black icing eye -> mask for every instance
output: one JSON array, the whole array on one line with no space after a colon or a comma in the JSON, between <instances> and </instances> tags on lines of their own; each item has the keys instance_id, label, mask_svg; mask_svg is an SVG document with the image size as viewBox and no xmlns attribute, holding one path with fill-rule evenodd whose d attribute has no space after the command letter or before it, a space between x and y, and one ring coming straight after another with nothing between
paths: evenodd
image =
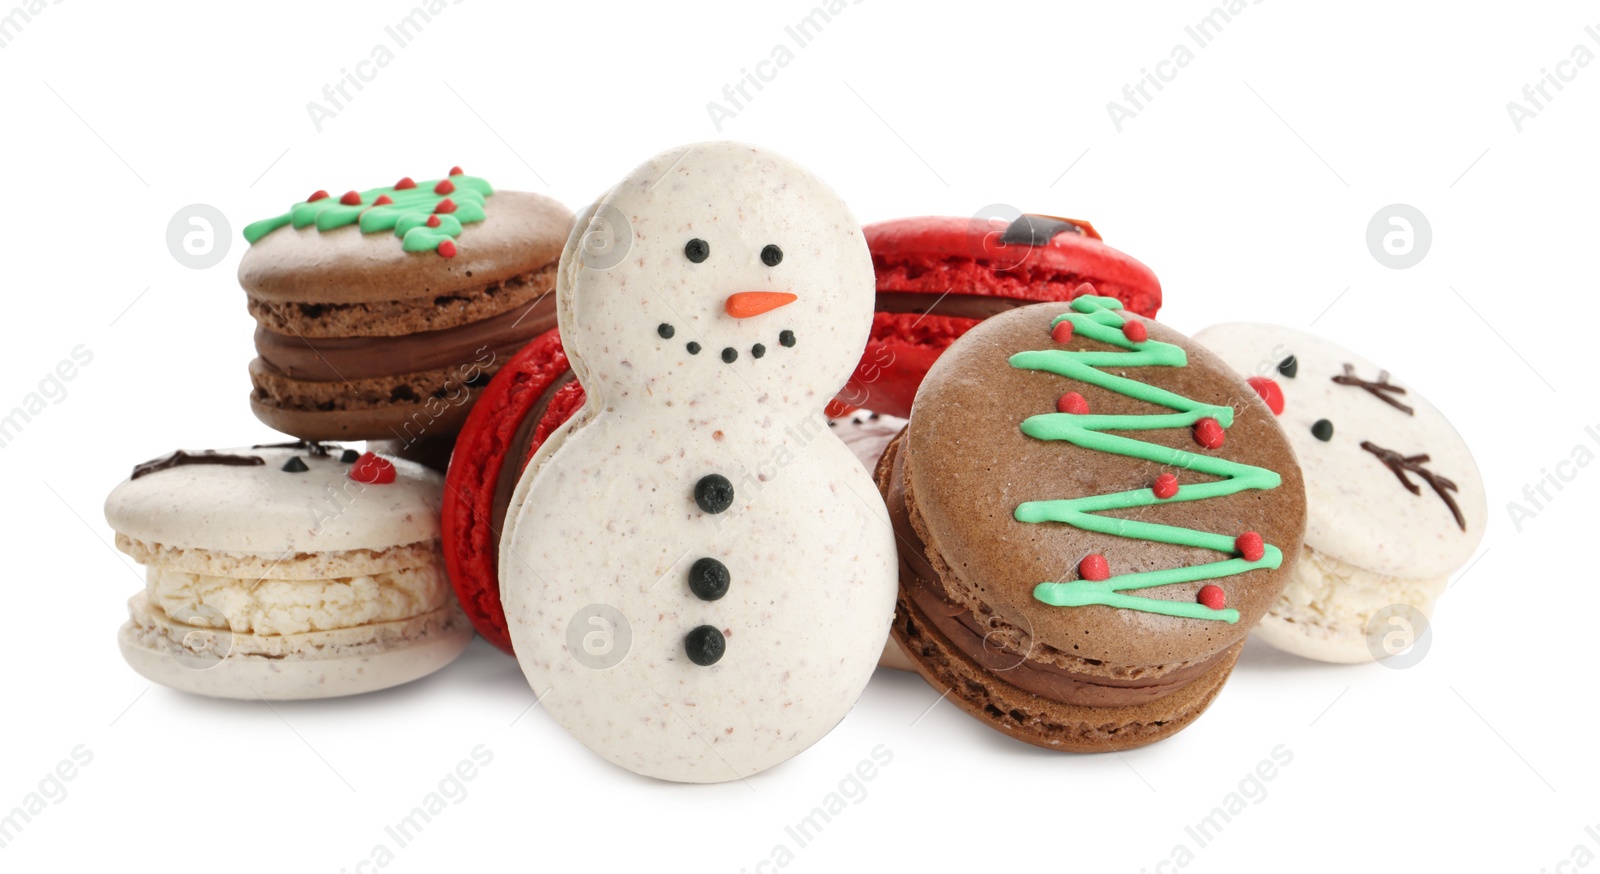
<instances>
[{"instance_id":1,"label":"black icing eye","mask_svg":"<svg viewBox=\"0 0 1600 874\"><path fill-rule=\"evenodd\" d=\"M1295 378L1298 370L1298 364L1295 355L1290 355L1278 363L1277 368L1281 375L1287 378Z\"/></svg>"},{"instance_id":2,"label":"black icing eye","mask_svg":"<svg viewBox=\"0 0 1600 874\"><path fill-rule=\"evenodd\" d=\"M1312 425L1311 430L1314 437L1321 441L1327 442L1332 438L1334 431L1334 427L1330 420L1326 419L1319 419Z\"/></svg>"},{"instance_id":3,"label":"black icing eye","mask_svg":"<svg viewBox=\"0 0 1600 874\"><path fill-rule=\"evenodd\" d=\"M698 238L693 238L685 245L684 252L687 259L694 263L700 263L706 260L709 254L709 244L705 241Z\"/></svg>"},{"instance_id":4,"label":"black icing eye","mask_svg":"<svg viewBox=\"0 0 1600 874\"><path fill-rule=\"evenodd\" d=\"M664 339L670 339L674 336L675 330L673 326L667 323L663 323L658 326L657 331L659 336Z\"/></svg>"},{"instance_id":5,"label":"black icing eye","mask_svg":"<svg viewBox=\"0 0 1600 874\"><path fill-rule=\"evenodd\" d=\"M764 264L770 267L777 266L783 260L783 251L776 245L772 244L768 244L761 250L760 257Z\"/></svg>"}]
</instances>

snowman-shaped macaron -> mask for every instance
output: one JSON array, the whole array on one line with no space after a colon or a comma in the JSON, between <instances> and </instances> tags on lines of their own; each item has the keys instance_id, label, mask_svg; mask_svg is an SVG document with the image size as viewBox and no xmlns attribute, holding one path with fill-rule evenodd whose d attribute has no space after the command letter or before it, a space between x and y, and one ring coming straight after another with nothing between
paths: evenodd
<instances>
[{"instance_id":1,"label":"snowman-shaped macaron","mask_svg":"<svg viewBox=\"0 0 1600 874\"><path fill-rule=\"evenodd\" d=\"M530 460L513 497L501 543L502 594L515 653L542 706L584 744L623 768L668 780L703 783L740 779L786 760L821 738L847 713L868 681L888 633L897 587L897 555L886 511L865 470L828 427L823 409L851 374L868 337L874 305L874 272L861 230L845 205L822 181L783 157L748 145L717 141L672 149L639 166L579 218L561 260L556 292L561 338L588 401Z\"/></svg>"},{"instance_id":2,"label":"snowman-shaped macaron","mask_svg":"<svg viewBox=\"0 0 1600 874\"><path fill-rule=\"evenodd\" d=\"M1488 521L1483 479L1465 442L1438 408L1380 366L1322 337L1292 328L1268 324L1230 323L1210 327L1193 336L1247 379L1278 416L1305 476L1307 524L1303 551L1286 591L1257 627L1257 635L1277 648L1327 662L1365 662L1400 654L1419 641L1437 597L1446 589L1449 575L1472 558Z\"/></svg>"}]
</instances>

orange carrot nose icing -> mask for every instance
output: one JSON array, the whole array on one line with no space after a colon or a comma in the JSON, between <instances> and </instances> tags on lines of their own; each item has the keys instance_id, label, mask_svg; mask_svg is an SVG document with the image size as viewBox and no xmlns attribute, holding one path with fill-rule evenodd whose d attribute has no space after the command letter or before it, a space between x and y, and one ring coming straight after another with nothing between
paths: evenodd
<instances>
[{"instance_id":1,"label":"orange carrot nose icing","mask_svg":"<svg viewBox=\"0 0 1600 874\"><path fill-rule=\"evenodd\" d=\"M796 294L784 292L752 291L732 294L726 299L725 308L728 315L739 319L754 317L794 302L798 299Z\"/></svg>"}]
</instances>

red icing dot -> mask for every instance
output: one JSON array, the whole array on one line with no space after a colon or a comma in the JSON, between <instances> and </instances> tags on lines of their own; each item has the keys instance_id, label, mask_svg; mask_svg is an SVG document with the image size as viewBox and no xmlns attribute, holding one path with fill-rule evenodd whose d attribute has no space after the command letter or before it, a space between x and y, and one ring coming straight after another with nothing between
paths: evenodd
<instances>
[{"instance_id":1,"label":"red icing dot","mask_svg":"<svg viewBox=\"0 0 1600 874\"><path fill-rule=\"evenodd\" d=\"M1142 322L1135 320L1129 320L1124 324L1123 329L1124 336L1129 340L1136 343L1140 343L1145 342L1148 338L1148 331L1146 327Z\"/></svg>"},{"instance_id":2,"label":"red icing dot","mask_svg":"<svg viewBox=\"0 0 1600 874\"><path fill-rule=\"evenodd\" d=\"M434 212L447 214L455 211L456 207L455 203L450 198L445 198L439 202L435 208Z\"/></svg>"},{"instance_id":3,"label":"red icing dot","mask_svg":"<svg viewBox=\"0 0 1600 874\"><path fill-rule=\"evenodd\" d=\"M1264 540L1257 532L1248 531L1236 538L1235 547L1240 556L1251 562L1259 561L1264 555Z\"/></svg>"},{"instance_id":4,"label":"red icing dot","mask_svg":"<svg viewBox=\"0 0 1600 874\"><path fill-rule=\"evenodd\" d=\"M1069 392L1062 395L1058 400L1056 405L1058 412L1082 415L1089 413L1089 407L1085 398L1077 392Z\"/></svg>"},{"instance_id":5,"label":"red icing dot","mask_svg":"<svg viewBox=\"0 0 1600 874\"><path fill-rule=\"evenodd\" d=\"M318 189L308 197L306 203L315 202L330 197L330 194L325 190Z\"/></svg>"},{"instance_id":6,"label":"red icing dot","mask_svg":"<svg viewBox=\"0 0 1600 874\"><path fill-rule=\"evenodd\" d=\"M1092 581L1103 581L1110 577L1109 565L1104 556L1099 554L1090 554L1080 561L1079 570L1082 579Z\"/></svg>"},{"instance_id":7,"label":"red icing dot","mask_svg":"<svg viewBox=\"0 0 1600 874\"><path fill-rule=\"evenodd\" d=\"M416 183L411 177L407 176L399 180L393 187L397 190L415 189Z\"/></svg>"},{"instance_id":8,"label":"red icing dot","mask_svg":"<svg viewBox=\"0 0 1600 874\"><path fill-rule=\"evenodd\" d=\"M1152 487L1155 497L1164 500L1174 497L1179 492L1179 486L1176 476L1171 473L1163 473L1157 478Z\"/></svg>"},{"instance_id":9,"label":"red icing dot","mask_svg":"<svg viewBox=\"0 0 1600 874\"><path fill-rule=\"evenodd\" d=\"M453 166L450 170L448 174L450 176L459 176L464 175L464 172L460 166Z\"/></svg>"},{"instance_id":10,"label":"red icing dot","mask_svg":"<svg viewBox=\"0 0 1600 874\"><path fill-rule=\"evenodd\" d=\"M447 239L440 242L436 250L438 254L446 258L452 258L456 256L457 252L457 246L453 240Z\"/></svg>"},{"instance_id":11,"label":"red icing dot","mask_svg":"<svg viewBox=\"0 0 1600 874\"><path fill-rule=\"evenodd\" d=\"M368 484L386 484L394 482L396 478L396 469L392 462L370 452L365 452L351 466L348 475L352 480Z\"/></svg>"},{"instance_id":12,"label":"red icing dot","mask_svg":"<svg viewBox=\"0 0 1600 874\"><path fill-rule=\"evenodd\" d=\"M388 205L393 204L392 198L387 195L380 195L374 202L374 206Z\"/></svg>"},{"instance_id":13,"label":"red icing dot","mask_svg":"<svg viewBox=\"0 0 1600 874\"><path fill-rule=\"evenodd\" d=\"M424 224L431 228L436 228L440 226L441 221L437 215L430 215Z\"/></svg>"},{"instance_id":14,"label":"red icing dot","mask_svg":"<svg viewBox=\"0 0 1600 874\"><path fill-rule=\"evenodd\" d=\"M1255 390L1275 415L1281 415L1285 406L1284 396L1280 386L1272 379L1261 376L1253 376L1246 381Z\"/></svg>"},{"instance_id":15,"label":"red icing dot","mask_svg":"<svg viewBox=\"0 0 1600 874\"><path fill-rule=\"evenodd\" d=\"M1069 321L1063 321L1056 324L1052 329L1051 335L1053 340L1057 343L1063 344L1068 342L1072 339L1074 332L1074 325Z\"/></svg>"},{"instance_id":16,"label":"red icing dot","mask_svg":"<svg viewBox=\"0 0 1600 874\"><path fill-rule=\"evenodd\" d=\"M1214 584L1208 584L1201 587L1197 596L1197 601L1204 606L1214 610L1222 610L1226 605L1226 595L1222 588Z\"/></svg>"},{"instance_id":17,"label":"red icing dot","mask_svg":"<svg viewBox=\"0 0 1600 874\"><path fill-rule=\"evenodd\" d=\"M354 206L362 204L362 199L359 192L352 190L345 193L340 199L341 204L349 206Z\"/></svg>"},{"instance_id":18,"label":"red icing dot","mask_svg":"<svg viewBox=\"0 0 1600 874\"><path fill-rule=\"evenodd\" d=\"M455 185L447 179L436 184L433 190L436 194L445 195L455 192Z\"/></svg>"},{"instance_id":19,"label":"red icing dot","mask_svg":"<svg viewBox=\"0 0 1600 874\"><path fill-rule=\"evenodd\" d=\"M1223 445L1225 438L1224 430L1216 419L1211 417L1205 417L1196 422L1193 428L1193 436L1197 443L1208 449L1217 449Z\"/></svg>"}]
</instances>

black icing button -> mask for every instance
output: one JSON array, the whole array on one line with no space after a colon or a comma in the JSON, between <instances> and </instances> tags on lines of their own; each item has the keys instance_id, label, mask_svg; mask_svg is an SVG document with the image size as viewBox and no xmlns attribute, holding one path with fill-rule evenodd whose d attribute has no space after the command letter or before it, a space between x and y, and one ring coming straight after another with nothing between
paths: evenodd
<instances>
[{"instance_id":1,"label":"black icing button","mask_svg":"<svg viewBox=\"0 0 1600 874\"><path fill-rule=\"evenodd\" d=\"M685 650L690 660L699 666L710 666L721 659L726 649L725 636L716 628L709 625L702 625L689 632L685 638Z\"/></svg>"},{"instance_id":2,"label":"black icing button","mask_svg":"<svg viewBox=\"0 0 1600 874\"><path fill-rule=\"evenodd\" d=\"M780 344L786 347L794 347L796 340L793 330L785 330L780 332L779 339Z\"/></svg>"},{"instance_id":3,"label":"black icing button","mask_svg":"<svg viewBox=\"0 0 1600 874\"><path fill-rule=\"evenodd\" d=\"M703 557L694 562L689 571L689 585L692 592L699 598L706 601L716 601L725 596L729 588L731 578L727 567L717 559L709 557Z\"/></svg>"},{"instance_id":4,"label":"black icing button","mask_svg":"<svg viewBox=\"0 0 1600 874\"><path fill-rule=\"evenodd\" d=\"M719 474L710 474L701 478L694 487L694 501L706 513L716 514L724 512L731 506L734 496L733 485L727 478Z\"/></svg>"},{"instance_id":5,"label":"black icing button","mask_svg":"<svg viewBox=\"0 0 1600 874\"><path fill-rule=\"evenodd\" d=\"M293 456L282 465L282 471L294 473L306 472L309 468L300 456Z\"/></svg>"},{"instance_id":6,"label":"black icing button","mask_svg":"<svg viewBox=\"0 0 1600 874\"><path fill-rule=\"evenodd\" d=\"M1311 426L1311 432L1317 439L1325 442L1331 440L1334 432L1334 427L1330 420L1326 419L1319 419Z\"/></svg>"}]
</instances>

